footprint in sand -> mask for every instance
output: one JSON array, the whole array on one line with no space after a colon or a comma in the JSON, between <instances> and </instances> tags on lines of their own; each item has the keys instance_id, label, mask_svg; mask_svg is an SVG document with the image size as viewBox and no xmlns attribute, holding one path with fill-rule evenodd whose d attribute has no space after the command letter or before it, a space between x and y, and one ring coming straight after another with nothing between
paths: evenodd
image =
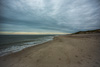
<instances>
[{"instance_id":1,"label":"footprint in sand","mask_svg":"<svg viewBox=\"0 0 100 67\"><path fill-rule=\"evenodd\" d=\"M99 62L94 62L97 64L99 64Z\"/></svg>"},{"instance_id":2,"label":"footprint in sand","mask_svg":"<svg viewBox=\"0 0 100 67\"><path fill-rule=\"evenodd\" d=\"M79 58L77 57L79 56L75 55L76 58Z\"/></svg>"},{"instance_id":3,"label":"footprint in sand","mask_svg":"<svg viewBox=\"0 0 100 67\"><path fill-rule=\"evenodd\" d=\"M83 64L79 61L76 63L81 64Z\"/></svg>"},{"instance_id":4,"label":"footprint in sand","mask_svg":"<svg viewBox=\"0 0 100 67\"><path fill-rule=\"evenodd\" d=\"M61 58L58 59L61 60Z\"/></svg>"}]
</instances>

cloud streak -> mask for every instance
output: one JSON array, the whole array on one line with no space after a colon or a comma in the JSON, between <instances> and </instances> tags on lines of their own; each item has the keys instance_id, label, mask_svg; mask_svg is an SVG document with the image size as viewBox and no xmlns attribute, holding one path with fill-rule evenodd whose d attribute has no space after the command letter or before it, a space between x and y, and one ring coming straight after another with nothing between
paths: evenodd
<instances>
[{"instance_id":1,"label":"cloud streak","mask_svg":"<svg viewBox=\"0 0 100 67\"><path fill-rule=\"evenodd\" d=\"M28 32L56 32L71 33L76 32L82 30L84 31L85 30L99 29L100 27L100 1L98 0L66 0L1 0L0 7L1 12L0 17L0 24L1 26L0 31L15 32L21 32L19 31Z\"/></svg>"}]
</instances>

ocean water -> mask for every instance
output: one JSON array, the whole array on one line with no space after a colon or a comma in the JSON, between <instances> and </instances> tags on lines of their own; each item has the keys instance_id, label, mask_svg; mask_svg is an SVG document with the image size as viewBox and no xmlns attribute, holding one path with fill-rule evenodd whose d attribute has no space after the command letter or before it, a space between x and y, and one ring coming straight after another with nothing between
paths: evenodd
<instances>
[{"instance_id":1,"label":"ocean water","mask_svg":"<svg viewBox=\"0 0 100 67\"><path fill-rule=\"evenodd\" d=\"M40 44L41 44L48 41L53 40L54 35L0 35L0 56L2 56L12 53L20 51L25 48L33 46Z\"/></svg>"}]
</instances>

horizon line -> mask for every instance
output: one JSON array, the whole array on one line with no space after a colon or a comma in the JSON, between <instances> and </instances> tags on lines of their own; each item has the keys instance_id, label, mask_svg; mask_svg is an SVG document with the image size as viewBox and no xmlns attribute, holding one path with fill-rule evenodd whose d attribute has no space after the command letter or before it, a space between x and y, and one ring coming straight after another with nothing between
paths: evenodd
<instances>
[{"instance_id":1,"label":"horizon line","mask_svg":"<svg viewBox=\"0 0 100 67\"><path fill-rule=\"evenodd\" d=\"M70 34L72 33L68 33L58 32L54 32L52 33L48 32L42 33L44 32L0 32L0 35L34 35L47 34Z\"/></svg>"}]
</instances>

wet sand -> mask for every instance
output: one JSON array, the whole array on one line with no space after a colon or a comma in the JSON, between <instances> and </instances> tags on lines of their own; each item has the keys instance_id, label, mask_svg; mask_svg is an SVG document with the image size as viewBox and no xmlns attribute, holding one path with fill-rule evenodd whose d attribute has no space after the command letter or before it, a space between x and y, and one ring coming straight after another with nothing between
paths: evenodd
<instances>
[{"instance_id":1,"label":"wet sand","mask_svg":"<svg viewBox=\"0 0 100 67\"><path fill-rule=\"evenodd\" d=\"M35 46L27 48L19 52L8 55L1 57L0 58L0 67L100 67L100 40L99 42L100 38L100 34L76 34L72 35L68 35L60 36L55 37L53 41L51 41Z\"/></svg>"}]
</instances>

